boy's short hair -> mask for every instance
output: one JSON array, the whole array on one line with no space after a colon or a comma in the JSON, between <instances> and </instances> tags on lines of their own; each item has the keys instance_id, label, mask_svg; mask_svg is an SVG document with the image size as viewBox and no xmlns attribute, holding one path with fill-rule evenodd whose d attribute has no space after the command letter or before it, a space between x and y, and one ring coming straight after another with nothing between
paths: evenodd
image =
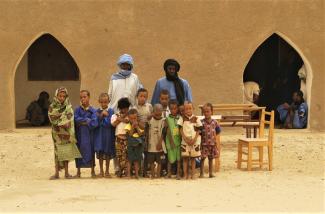
<instances>
[{"instance_id":1,"label":"boy's short hair","mask_svg":"<svg viewBox=\"0 0 325 214\"><path fill-rule=\"evenodd\" d=\"M204 103L203 109L205 107L209 107L210 108L212 113L213 113L213 105L210 103L206 103L205 105Z\"/></svg>"},{"instance_id":2,"label":"boy's short hair","mask_svg":"<svg viewBox=\"0 0 325 214\"><path fill-rule=\"evenodd\" d=\"M104 93L106 92L102 93L99 95L99 100L100 100L105 97L107 97L109 100L109 96L108 93Z\"/></svg>"},{"instance_id":3,"label":"boy's short hair","mask_svg":"<svg viewBox=\"0 0 325 214\"><path fill-rule=\"evenodd\" d=\"M118 109L120 109L129 108L131 104L128 98L126 97L119 99L118 102Z\"/></svg>"},{"instance_id":4,"label":"boy's short hair","mask_svg":"<svg viewBox=\"0 0 325 214\"><path fill-rule=\"evenodd\" d=\"M163 106L160 104L158 103L154 105L153 108L153 112L156 112L158 110L163 111Z\"/></svg>"},{"instance_id":5,"label":"boy's short hair","mask_svg":"<svg viewBox=\"0 0 325 214\"><path fill-rule=\"evenodd\" d=\"M144 88L140 88L140 90L139 88L136 94L136 97L138 97L138 96L141 92L145 92L148 93L148 90Z\"/></svg>"},{"instance_id":6,"label":"boy's short hair","mask_svg":"<svg viewBox=\"0 0 325 214\"><path fill-rule=\"evenodd\" d=\"M133 108L128 111L128 115L131 115L138 114L138 111L135 109Z\"/></svg>"},{"instance_id":7,"label":"boy's short hair","mask_svg":"<svg viewBox=\"0 0 325 214\"><path fill-rule=\"evenodd\" d=\"M173 99L169 101L168 105L169 107L173 105L177 105L178 107L178 103L177 100Z\"/></svg>"},{"instance_id":8,"label":"boy's short hair","mask_svg":"<svg viewBox=\"0 0 325 214\"><path fill-rule=\"evenodd\" d=\"M90 92L87 90L84 89L80 91L80 95L82 93L86 93L89 98L90 96Z\"/></svg>"},{"instance_id":9,"label":"boy's short hair","mask_svg":"<svg viewBox=\"0 0 325 214\"><path fill-rule=\"evenodd\" d=\"M167 89L163 89L163 91L162 89L159 95L159 96L164 95L168 95L169 97L169 91Z\"/></svg>"}]
</instances>

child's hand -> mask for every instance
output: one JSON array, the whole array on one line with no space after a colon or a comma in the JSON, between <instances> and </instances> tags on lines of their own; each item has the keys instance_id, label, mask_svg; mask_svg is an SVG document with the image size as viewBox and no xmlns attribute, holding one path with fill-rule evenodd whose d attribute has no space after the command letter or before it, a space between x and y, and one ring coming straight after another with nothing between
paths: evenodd
<instances>
[{"instance_id":1,"label":"child's hand","mask_svg":"<svg viewBox=\"0 0 325 214\"><path fill-rule=\"evenodd\" d=\"M66 129L70 128L71 126L70 122L68 123L63 125L62 127Z\"/></svg>"},{"instance_id":2,"label":"child's hand","mask_svg":"<svg viewBox=\"0 0 325 214\"><path fill-rule=\"evenodd\" d=\"M160 151L162 150L162 143L158 143L156 147L157 150Z\"/></svg>"},{"instance_id":3,"label":"child's hand","mask_svg":"<svg viewBox=\"0 0 325 214\"><path fill-rule=\"evenodd\" d=\"M135 128L139 127L139 125L137 121L135 121L132 123L132 127Z\"/></svg>"},{"instance_id":4,"label":"child's hand","mask_svg":"<svg viewBox=\"0 0 325 214\"><path fill-rule=\"evenodd\" d=\"M175 142L170 142L171 148L174 149L176 147L174 143Z\"/></svg>"},{"instance_id":5,"label":"child's hand","mask_svg":"<svg viewBox=\"0 0 325 214\"><path fill-rule=\"evenodd\" d=\"M102 110L102 114L101 112L102 117L107 117L108 115L108 113L105 109L103 112Z\"/></svg>"},{"instance_id":6,"label":"child's hand","mask_svg":"<svg viewBox=\"0 0 325 214\"><path fill-rule=\"evenodd\" d=\"M153 113L149 115L148 115L147 119L148 121L151 120L152 116L153 118Z\"/></svg>"},{"instance_id":7,"label":"child's hand","mask_svg":"<svg viewBox=\"0 0 325 214\"><path fill-rule=\"evenodd\" d=\"M190 120L191 123L196 123L197 121L197 117L195 116L193 116Z\"/></svg>"}]
</instances>

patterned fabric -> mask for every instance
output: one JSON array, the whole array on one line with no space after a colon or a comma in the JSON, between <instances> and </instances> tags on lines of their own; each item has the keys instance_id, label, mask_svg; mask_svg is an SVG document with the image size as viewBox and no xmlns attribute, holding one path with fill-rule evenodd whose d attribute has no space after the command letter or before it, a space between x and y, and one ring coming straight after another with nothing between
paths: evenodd
<instances>
[{"instance_id":1,"label":"patterned fabric","mask_svg":"<svg viewBox=\"0 0 325 214\"><path fill-rule=\"evenodd\" d=\"M128 161L127 158L127 139L123 139L118 137L116 139L115 150L116 148L116 158L118 162L120 169L121 174L124 170L125 173L127 166Z\"/></svg>"},{"instance_id":2,"label":"patterned fabric","mask_svg":"<svg viewBox=\"0 0 325 214\"><path fill-rule=\"evenodd\" d=\"M159 143L160 139L162 138L162 134L165 122L164 118L162 118L158 120L153 117L148 123L149 123L149 137L148 152L161 152L164 150L157 150L157 148L156 148Z\"/></svg>"},{"instance_id":3,"label":"patterned fabric","mask_svg":"<svg viewBox=\"0 0 325 214\"><path fill-rule=\"evenodd\" d=\"M182 127L184 135L189 138L194 139L197 132L201 129L202 125L201 121L198 118L194 121L193 122L194 115L190 116L189 118L185 116L180 118L177 123L180 127ZM201 141L201 137L200 134L197 138L196 142L192 145L188 145L184 140L182 140L181 145L181 153L182 157L197 157L201 156L200 147Z\"/></svg>"},{"instance_id":4,"label":"patterned fabric","mask_svg":"<svg viewBox=\"0 0 325 214\"><path fill-rule=\"evenodd\" d=\"M201 157L203 158L207 158L211 159L219 157L219 152L216 146L210 145L202 145L201 148Z\"/></svg>"},{"instance_id":5,"label":"patterned fabric","mask_svg":"<svg viewBox=\"0 0 325 214\"><path fill-rule=\"evenodd\" d=\"M201 145L214 145L216 144L216 140L215 135L220 133L220 127L217 121L213 119L212 119L209 121L205 119L204 119L202 120L201 120L203 128L202 129L201 135L202 137L201 141Z\"/></svg>"},{"instance_id":6,"label":"patterned fabric","mask_svg":"<svg viewBox=\"0 0 325 214\"><path fill-rule=\"evenodd\" d=\"M181 141L182 140L177 122L179 118L179 116L174 117L171 115L169 115L166 119L167 128L167 132L166 139L165 138L167 152L168 160L170 163L174 163L175 161L179 161L181 158L181 153L180 149ZM171 143L172 142L173 142L175 146L175 148L172 148Z\"/></svg>"},{"instance_id":7,"label":"patterned fabric","mask_svg":"<svg viewBox=\"0 0 325 214\"><path fill-rule=\"evenodd\" d=\"M74 115L73 110L68 97L68 93L66 88L60 87L62 88L57 89L55 93L54 99L49 108L48 116L52 126L52 137L54 144L54 148L55 162L60 168L63 167L63 161L73 160L81 157L80 153L76 145L76 141L74 129ZM57 97L60 92L66 92L66 97L65 101L61 104Z\"/></svg>"}]
</instances>

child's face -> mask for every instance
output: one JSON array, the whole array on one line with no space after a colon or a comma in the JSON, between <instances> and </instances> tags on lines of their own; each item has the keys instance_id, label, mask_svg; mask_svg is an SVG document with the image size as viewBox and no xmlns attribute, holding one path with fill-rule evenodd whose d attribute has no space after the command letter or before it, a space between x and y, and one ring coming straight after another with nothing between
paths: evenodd
<instances>
[{"instance_id":1,"label":"child's face","mask_svg":"<svg viewBox=\"0 0 325 214\"><path fill-rule=\"evenodd\" d=\"M89 106L89 102L90 98L87 93L88 92L81 92L80 95L80 101L82 106Z\"/></svg>"},{"instance_id":2,"label":"child's face","mask_svg":"<svg viewBox=\"0 0 325 214\"><path fill-rule=\"evenodd\" d=\"M66 97L66 93L63 91L61 92L59 92L57 96L57 98L61 104L65 101Z\"/></svg>"},{"instance_id":3,"label":"child's face","mask_svg":"<svg viewBox=\"0 0 325 214\"><path fill-rule=\"evenodd\" d=\"M178 108L180 115L182 115L183 117L184 113L184 105L179 106Z\"/></svg>"},{"instance_id":4,"label":"child's face","mask_svg":"<svg viewBox=\"0 0 325 214\"><path fill-rule=\"evenodd\" d=\"M203 111L203 113L205 117L206 118L210 119L212 114L212 111L210 107L206 106L204 106Z\"/></svg>"},{"instance_id":5,"label":"child's face","mask_svg":"<svg viewBox=\"0 0 325 214\"><path fill-rule=\"evenodd\" d=\"M124 109L120 109L120 114L124 115L125 116L126 116L129 110L128 108L122 108Z\"/></svg>"},{"instance_id":6,"label":"child's face","mask_svg":"<svg viewBox=\"0 0 325 214\"><path fill-rule=\"evenodd\" d=\"M102 109L107 109L109 102L109 98L107 97L102 97L99 99L99 103Z\"/></svg>"},{"instance_id":7,"label":"child's face","mask_svg":"<svg viewBox=\"0 0 325 214\"><path fill-rule=\"evenodd\" d=\"M137 97L138 103L140 105L144 105L146 102L148 97L148 93L146 92L140 92Z\"/></svg>"},{"instance_id":8,"label":"child's face","mask_svg":"<svg viewBox=\"0 0 325 214\"><path fill-rule=\"evenodd\" d=\"M168 105L169 99L169 95L163 94L161 94L160 97L160 103L165 109Z\"/></svg>"},{"instance_id":9,"label":"child's face","mask_svg":"<svg viewBox=\"0 0 325 214\"><path fill-rule=\"evenodd\" d=\"M178 106L175 104L173 104L169 106L171 115L176 116L178 112Z\"/></svg>"},{"instance_id":10,"label":"child's face","mask_svg":"<svg viewBox=\"0 0 325 214\"><path fill-rule=\"evenodd\" d=\"M162 114L162 111L160 109L156 109L153 113L153 116L156 118L161 118Z\"/></svg>"},{"instance_id":11,"label":"child's face","mask_svg":"<svg viewBox=\"0 0 325 214\"><path fill-rule=\"evenodd\" d=\"M137 122L137 114L131 114L129 115L128 116L128 117L131 123L133 123Z\"/></svg>"},{"instance_id":12,"label":"child's face","mask_svg":"<svg viewBox=\"0 0 325 214\"><path fill-rule=\"evenodd\" d=\"M184 104L184 112L187 117L193 116L192 115L193 109L192 104Z\"/></svg>"}]
</instances>

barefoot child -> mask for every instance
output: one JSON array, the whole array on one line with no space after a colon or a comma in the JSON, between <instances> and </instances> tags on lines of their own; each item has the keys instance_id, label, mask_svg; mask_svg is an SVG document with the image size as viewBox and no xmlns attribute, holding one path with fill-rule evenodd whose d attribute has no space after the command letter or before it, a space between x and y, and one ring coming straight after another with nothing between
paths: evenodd
<instances>
[{"instance_id":1,"label":"barefoot child","mask_svg":"<svg viewBox=\"0 0 325 214\"><path fill-rule=\"evenodd\" d=\"M101 93L99 97L99 101L100 107L97 111L98 127L94 132L94 137L95 147L94 149L99 160L100 170L100 176L104 178L104 172L103 165L104 159L106 162L105 177L110 177L109 170L110 159L115 158L115 129L111 123L111 118L114 113L114 110L108 107L109 101L109 97L107 93Z\"/></svg>"},{"instance_id":2,"label":"barefoot child","mask_svg":"<svg viewBox=\"0 0 325 214\"><path fill-rule=\"evenodd\" d=\"M54 144L55 168L55 174L49 178L52 179L59 179L59 171L64 168L65 170L65 178L72 178L68 171L68 162L75 159L81 157L80 153L76 145L76 142L74 130L74 115L73 110L68 97L68 93L66 88L62 87L56 90L55 95L51 104L49 110L48 114L50 122L52 126L52 137Z\"/></svg>"},{"instance_id":3,"label":"barefoot child","mask_svg":"<svg viewBox=\"0 0 325 214\"><path fill-rule=\"evenodd\" d=\"M137 93L137 103L134 108L138 111L138 115L140 123L140 127L143 128L147 127L148 121L149 120L151 119L152 115L152 106L151 104L147 102L148 97L148 93L147 89L141 88L140 88ZM148 131L149 130L145 129L144 137L145 141L144 146L144 157L143 164L140 164L140 167L143 174L143 177L146 177L148 165L147 161L147 157Z\"/></svg>"},{"instance_id":4,"label":"barefoot child","mask_svg":"<svg viewBox=\"0 0 325 214\"><path fill-rule=\"evenodd\" d=\"M75 109L75 125L76 123L75 130L76 128L77 145L81 153L82 157L77 159L76 160L77 173L76 177L81 177L81 168L91 168L91 177L94 178L96 177L95 170L94 171L95 163L94 146L93 131L98 125L96 111L97 110L90 105L90 94L88 90L80 90L80 101L81 105Z\"/></svg>"},{"instance_id":5,"label":"barefoot child","mask_svg":"<svg viewBox=\"0 0 325 214\"><path fill-rule=\"evenodd\" d=\"M177 123L179 119L178 108L177 101L172 99L169 103L170 114L169 115L165 120L166 124L166 130L167 128L166 135L166 145L168 160L168 176L170 179L171 175L171 165L177 162L177 174L175 178L180 179L181 156L180 148L181 142L181 137Z\"/></svg>"},{"instance_id":6,"label":"barefoot child","mask_svg":"<svg viewBox=\"0 0 325 214\"><path fill-rule=\"evenodd\" d=\"M127 176L130 177L131 175L131 169L132 163L134 164L135 176L137 179L138 177L139 169L139 165L142 159L143 148L144 140L143 138L144 130L140 128L139 123L138 117L138 113L136 109L130 109L128 113L129 123L125 126L125 130L127 135L127 155L128 159L127 170Z\"/></svg>"},{"instance_id":7,"label":"barefoot child","mask_svg":"<svg viewBox=\"0 0 325 214\"><path fill-rule=\"evenodd\" d=\"M187 179L189 178L188 173L188 166L190 162L191 168L191 179L194 179L195 171L195 158L200 157L201 153L200 152L200 145L201 141L200 130L202 126L201 122L198 118L193 115L193 108L192 103L184 103L184 116L182 117L178 120L178 124L180 127L180 131L182 138L181 149L181 153L183 160L183 164L184 178Z\"/></svg>"},{"instance_id":8,"label":"barefoot child","mask_svg":"<svg viewBox=\"0 0 325 214\"><path fill-rule=\"evenodd\" d=\"M201 159L200 178L204 178L204 162L207 157L209 161L209 176L210 178L214 177L212 170L213 165L213 161L214 159L219 157L220 153L220 144L219 139L217 135L219 135L221 131L220 127L217 121L211 118L211 117L213 113L213 108L212 104L208 103L203 106L203 113L205 117L202 121L201 119L202 125L202 130L201 137L202 135L201 148ZM218 160L215 164L219 164Z\"/></svg>"},{"instance_id":9,"label":"barefoot child","mask_svg":"<svg viewBox=\"0 0 325 214\"><path fill-rule=\"evenodd\" d=\"M148 163L150 164L151 174L151 178L154 178L155 176L159 178L161 174L161 158L163 154L162 144L163 138L162 133L163 135L163 130L165 123L164 119L162 115L163 108L161 104L155 104L154 107L153 112L153 116L149 122L148 124L149 134L148 155ZM157 164L157 173L155 173L155 161Z\"/></svg>"},{"instance_id":10,"label":"barefoot child","mask_svg":"<svg viewBox=\"0 0 325 214\"><path fill-rule=\"evenodd\" d=\"M125 129L125 126L129 123L128 114L129 108L131 104L128 98L121 98L118 102L118 106L119 113L114 114L111 119L111 123L113 127L117 127L115 129L115 143L116 157L119 170L117 174L120 178L121 177L126 173L127 165L127 137Z\"/></svg>"}]
</instances>

